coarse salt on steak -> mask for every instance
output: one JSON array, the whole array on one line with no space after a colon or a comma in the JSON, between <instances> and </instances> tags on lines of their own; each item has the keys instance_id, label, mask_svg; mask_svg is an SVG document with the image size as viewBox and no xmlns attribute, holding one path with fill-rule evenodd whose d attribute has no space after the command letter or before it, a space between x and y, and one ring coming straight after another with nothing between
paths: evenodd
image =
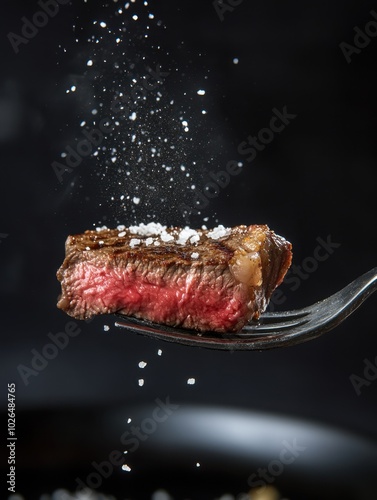
<instances>
[{"instance_id":1,"label":"coarse salt on steak","mask_svg":"<svg viewBox=\"0 0 377 500\"><path fill-rule=\"evenodd\" d=\"M168 228L155 223L128 227L120 226L116 229L100 228L68 237L65 245L66 256L57 274L62 290L57 306L75 319L87 319L99 314L118 313L164 324L202 331L227 332L240 330L251 318L258 318L267 306L273 291L282 281L291 263L292 256L290 243L264 225L242 225L231 228L221 226L211 229Z\"/></svg>"}]
</instances>

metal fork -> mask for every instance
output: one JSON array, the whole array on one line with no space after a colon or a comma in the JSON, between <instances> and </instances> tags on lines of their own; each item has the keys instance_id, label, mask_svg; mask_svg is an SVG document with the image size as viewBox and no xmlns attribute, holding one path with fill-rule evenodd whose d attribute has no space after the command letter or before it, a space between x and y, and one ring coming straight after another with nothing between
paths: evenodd
<instances>
[{"instance_id":1,"label":"metal fork","mask_svg":"<svg viewBox=\"0 0 377 500\"><path fill-rule=\"evenodd\" d=\"M213 332L198 332L181 328L164 326L133 318L118 315L121 319L114 324L118 327L125 328L130 331L157 339L192 346L215 349L228 350L260 350L291 346L314 339L334 328L342 322L364 302L377 288L377 267L367 272L333 295L310 306L295 310L279 312L269 312L262 314L258 321L252 321L239 332L222 334Z\"/></svg>"}]
</instances>

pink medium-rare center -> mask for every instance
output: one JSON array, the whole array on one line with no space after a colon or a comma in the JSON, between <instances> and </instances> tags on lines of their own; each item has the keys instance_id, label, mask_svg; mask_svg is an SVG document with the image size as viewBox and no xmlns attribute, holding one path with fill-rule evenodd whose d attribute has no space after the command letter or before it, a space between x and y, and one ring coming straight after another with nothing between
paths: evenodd
<instances>
[{"instance_id":1,"label":"pink medium-rare center","mask_svg":"<svg viewBox=\"0 0 377 500\"><path fill-rule=\"evenodd\" d=\"M84 261L75 266L75 272L71 274L66 284L69 288L75 282L75 293L70 299L70 308L79 311L91 309L93 313L119 313L138 317L161 323L200 329L205 328L209 321L213 329L225 330L243 325L245 315L251 317L255 311L251 307L248 285L240 283L235 286L232 273L218 272L215 276L211 273L211 281L205 280L202 266L198 263L187 267L181 275L172 280L168 268L149 271L143 267L141 273L131 265L116 269L107 263L100 267ZM214 265L212 272L217 273ZM176 274L176 270L171 269L171 272Z\"/></svg>"}]
</instances>

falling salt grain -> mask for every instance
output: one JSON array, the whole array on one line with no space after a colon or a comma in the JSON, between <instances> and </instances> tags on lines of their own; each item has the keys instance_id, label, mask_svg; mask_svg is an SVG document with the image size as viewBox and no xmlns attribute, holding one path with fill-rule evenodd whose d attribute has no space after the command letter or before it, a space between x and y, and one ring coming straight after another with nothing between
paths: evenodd
<instances>
[{"instance_id":1,"label":"falling salt grain","mask_svg":"<svg viewBox=\"0 0 377 500\"><path fill-rule=\"evenodd\" d=\"M102 21L100 24L100 27L105 28L107 27L107 24L106 23Z\"/></svg>"},{"instance_id":2,"label":"falling salt grain","mask_svg":"<svg viewBox=\"0 0 377 500\"><path fill-rule=\"evenodd\" d=\"M140 203L140 198L136 197L133 197L133 203L138 204Z\"/></svg>"},{"instance_id":3,"label":"falling salt grain","mask_svg":"<svg viewBox=\"0 0 377 500\"><path fill-rule=\"evenodd\" d=\"M187 384L190 385L194 385L196 381L195 378L190 378L187 380Z\"/></svg>"},{"instance_id":4,"label":"falling salt grain","mask_svg":"<svg viewBox=\"0 0 377 500\"><path fill-rule=\"evenodd\" d=\"M144 385L144 379L139 379L138 382L138 384L140 387Z\"/></svg>"},{"instance_id":5,"label":"falling salt grain","mask_svg":"<svg viewBox=\"0 0 377 500\"><path fill-rule=\"evenodd\" d=\"M136 21L137 19L138 21L138 17L135 13L132 17L132 19Z\"/></svg>"},{"instance_id":6,"label":"falling salt grain","mask_svg":"<svg viewBox=\"0 0 377 500\"><path fill-rule=\"evenodd\" d=\"M196 467L200 467L200 463L198 461L196 464Z\"/></svg>"},{"instance_id":7,"label":"falling salt grain","mask_svg":"<svg viewBox=\"0 0 377 500\"><path fill-rule=\"evenodd\" d=\"M93 65L93 60L88 60L87 62L87 66L89 66L89 67Z\"/></svg>"},{"instance_id":8,"label":"falling salt grain","mask_svg":"<svg viewBox=\"0 0 377 500\"><path fill-rule=\"evenodd\" d=\"M131 469L127 464L123 464L122 466L122 470L129 472L131 471Z\"/></svg>"},{"instance_id":9,"label":"falling salt grain","mask_svg":"<svg viewBox=\"0 0 377 500\"><path fill-rule=\"evenodd\" d=\"M160 349L159 348L157 352L158 356L161 356L162 354L162 350Z\"/></svg>"},{"instance_id":10,"label":"falling salt grain","mask_svg":"<svg viewBox=\"0 0 377 500\"><path fill-rule=\"evenodd\" d=\"M239 60L238 58L233 58L233 62L234 64L238 64Z\"/></svg>"},{"instance_id":11,"label":"falling salt grain","mask_svg":"<svg viewBox=\"0 0 377 500\"><path fill-rule=\"evenodd\" d=\"M132 419L129 417L127 421L128 424L131 423Z\"/></svg>"},{"instance_id":12,"label":"falling salt grain","mask_svg":"<svg viewBox=\"0 0 377 500\"><path fill-rule=\"evenodd\" d=\"M197 94L200 95L205 95L205 90L200 89L200 90L197 91Z\"/></svg>"},{"instance_id":13,"label":"falling salt grain","mask_svg":"<svg viewBox=\"0 0 377 500\"><path fill-rule=\"evenodd\" d=\"M71 86L70 90L72 91L70 92L75 92L76 90L76 86L72 85L74 86Z\"/></svg>"},{"instance_id":14,"label":"falling salt grain","mask_svg":"<svg viewBox=\"0 0 377 500\"><path fill-rule=\"evenodd\" d=\"M103 328L104 331L109 331L110 327L108 325L104 325Z\"/></svg>"},{"instance_id":15,"label":"falling salt grain","mask_svg":"<svg viewBox=\"0 0 377 500\"><path fill-rule=\"evenodd\" d=\"M143 369L143 367L144 369L146 365L147 367L147 363L144 361L140 361L138 364L139 368Z\"/></svg>"}]
</instances>

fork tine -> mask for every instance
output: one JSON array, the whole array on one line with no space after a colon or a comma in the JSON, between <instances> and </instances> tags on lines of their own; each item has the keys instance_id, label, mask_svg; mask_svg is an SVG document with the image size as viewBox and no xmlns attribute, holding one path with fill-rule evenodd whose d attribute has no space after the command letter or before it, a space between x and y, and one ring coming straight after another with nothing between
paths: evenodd
<instances>
[{"instance_id":1,"label":"fork tine","mask_svg":"<svg viewBox=\"0 0 377 500\"><path fill-rule=\"evenodd\" d=\"M294 315L287 317L291 319L284 320L284 316L274 317L269 317L270 321L265 322L262 316L259 322L254 323L252 322L246 325L241 331L249 334L255 332L259 334L264 333L269 333L299 326L303 325L309 321L308 314L309 316L309 311L295 316Z\"/></svg>"}]
</instances>

